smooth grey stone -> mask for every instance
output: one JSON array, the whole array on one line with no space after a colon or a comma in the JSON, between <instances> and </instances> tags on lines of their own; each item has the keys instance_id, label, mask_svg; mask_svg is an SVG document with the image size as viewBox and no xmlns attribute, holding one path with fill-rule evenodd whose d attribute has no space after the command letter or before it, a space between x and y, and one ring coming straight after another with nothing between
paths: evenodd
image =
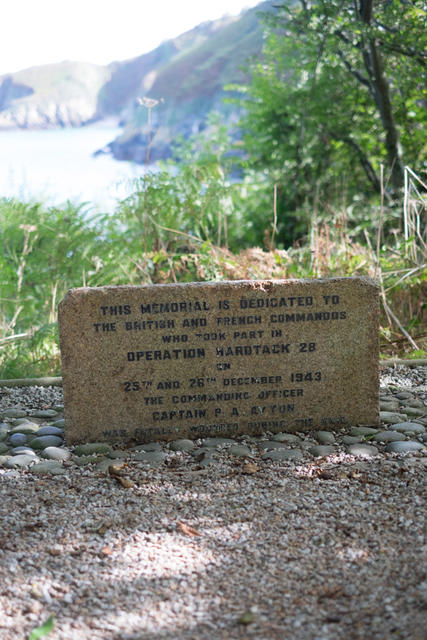
<instances>
[{"instance_id":1,"label":"smooth grey stone","mask_svg":"<svg viewBox=\"0 0 427 640\"><path fill-rule=\"evenodd\" d=\"M421 439L424 441L422 442L427 442L427 433L423 433L425 434L422 434Z\"/></svg>"},{"instance_id":2,"label":"smooth grey stone","mask_svg":"<svg viewBox=\"0 0 427 640\"><path fill-rule=\"evenodd\" d=\"M380 419L382 422L391 423L391 424L401 422L407 419L407 415L400 413L385 411L380 411Z\"/></svg>"},{"instance_id":3,"label":"smooth grey stone","mask_svg":"<svg viewBox=\"0 0 427 640\"><path fill-rule=\"evenodd\" d=\"M352 444L347 447L348 453L355 456L362 457L369 457L373 456L378 455L378 449L374 446L361 443L362 444Z\"/></svg>"},{"instance_id":4,"label":"smooth grey stone","mask_svg":"<svg viewBox=\"0 0 427 640\"><path fill-rule=\"evenodd\" d=\"M11 429L11 433L23 433L27 435L31 434L35 434L39 432L40 426L38 423L36 423L28 421L29 422L19 424Z\"/></svg>"},{"instance_id":5,"label":"smooth grey stone","mask_svg":"<svg viewBox=\"0 0 427 640\"><path fill-rule=\"evenodd\" d=\"M8 434L5 430L5 432L1 432L0 430L0 442L2 442L8 438Z\"/></svg>"},{"instance_id":6,"label":"smooth grey stone","mask_svg":"<svg viewBox=\"0 0 427 640\"><path fill-rule=\"evenodd\" d=\"M393 424L393 430L405 433L408 432L408 433L423 434L425 431L425 427L419 423L411 422L405 422L401 423Z\"/></svg>"},{"instance_id":7,"label":"smooth grey stone","mask_svg":"<svg viewBox=\"0 0 427 640\"><path fill-rule=\"evenodd\" d=\"M43 475L47 474L54 475L60 475L65 473L66 471L58 461L54 460L49 460L43 462L37 463L30 468L31 473L39 475Z\"/></svg>"},{"instance_id":8,"label":"smooth grey stone","mask_svg":"<svg viewBox=\"0 0 427 640\"><path fill-rule=\"evenodd\" d=\"M267 440L259 442L259 447L263 450L267 450L267 451L276 449L285 448L289 448L289 442L285 442L270 440Z\"/></svg>"},{"instance_id":9,"label":"smooth grey stone","mask_svg":"<svg viewBox=\"0 0 427 640\"><path fill-rule=\"evenodd\" d=\"M334 447L330 445L316 445L312 446L308 449L309 453L315 457L327 456L331 454L335 451Z\"/></svg>"},{"instance_id":10,"label":"smooth grey stone","mask_svg":"<svg viewBox=\"0 0 427 640\"><path fill-rule=\"evenodd\" d=\"M37 457L25 454L17 455L10 458L6 461L5 466L10 469L17 468L23 468L27 467L36 460L39 461Z\"/></svg>"},{"instance_id":11,"label":"smooth grey stone","mask_svg":"<svg viewBox=\"0 0 427 640\"><path fill-rule=\"evenodd\" d=\"M17 418L13 420L13 425L16 426L23 424L31 423L32 422L30 419L26 418Z\"/></svg>"},{"instance_id":12,"label":"smooth grey stone","mask_svg":"<svg viewBox=\"0 0 427 640\"><path fill-rule=\"evenodd\" d=\"M192 450L195 446L193 441L188 439L181 439L173 441L170 444L170 450L177 452L188 452Z\"/></svg>"},{"instance_id":13,"label":"smooth grey stone","mask_svg":"<svg viewBox=\"0 0 427 640\"><path fill-rule=\"evenodd\" d=\"M102 472L108 472L108 467L112 466L112 462L110 458L100 457L102 458L97 458L95 468L96 466L96 469Z\"/></svg>"},{"instance_id":14,"label":"smooth grey stone","mask_svg":"<svg viewBox=\"0 0 427 640\"><path fill-rule=\"evenodd\" d=\"M322 430L317 432L316 431L315 436L319 443L326 445L333 444L335 443L335 438L334 434L328 431L324 431Z\"/></svg>"},{"instance_id":15,"label":"smooth grey stone","mask_svg":"<svg viewBox=\"0 0 427 640\"><path fill-rule=\"evenodd\" d=\"M32 412L31 417L40 418L49 418L56 417L58 412L52 409L47 409L45 410L39 410Z\"/></svg>"},{"instance_id":16,"label":"smooth grey stone","mask_svg":"<svg viewBox=\"0 0 427 640\"><path fill-rule=\"evenodd\" d=\"M64 433L62 429L55 427L51 425L47 425L40 428L37 434L37 436L41 436L50 435L57 436L63 438Z\"/></svg>"},{"instance_id":17,"label":"smooth grey stone","mask_svg":"<svg viewBox=\"0 0 427 640\"><path fill-rule=\"evenodd\" d=\"M11 456L7 455L0 455L0 466L4 466L6 462L10 459Z\"/></svg>"},{"instance_id":18,"label":"smooth grey stone","mask_svg":"<svg viewBox=\"0 0 427 640\"><path fill-rule=\"evenodd\" d=\"M5 444L6 443L0 442L0 454L3 454L9 451L9 447Z\"/></svg>"},{"instance_id":19,"label":"smooth grey stone","mask_svg":"<svg viewBox=\"0 0 427 640\"><path fill-rule=\"evenodd\" d=\"M149 451L145 452L141 452L135 455L133 459L136 461L149 462L149 463L154 462L162 462L166 458L166 454L162 451Z\"/></svg>"},{"instance_id":20,"label":"smooth grey stone","mask_svg":"<svg viewBox=\"0 0 427 640\"><path fill-rule=\"evenodd\" d=\"M53 446L49 446L42 451L41 455L45 458L52 460L58 461L62 461L70 459L72 453L68 450L63 448Z\"/></svg>"},{"instance_id":21,"label":"smooth grey stone","mask_svg":"<svg viewBox=\"0 0 427 640\"><path fill-rule=\"evenodd\" d=\"M408 392L400 392L396 394L395 394L398 399L402 400L411 399L414 397L412 393Z\"/></svg>"},{"instance_id":22,"label":"smooth grey stone","mask_svg":"<svg viewBox=\"0 0 427 640\"><path fill-rule=\"evenodd\" d=\"M94 455L84 455L80 456L77 456L73 457L73 461L76 465L80 466L84 466L90 464L97 463L95 462L99 459Z\"/></svg>"},{"instance_id":23,"label":"smooth grey stone","mask_svg":"<svg viewBox=\"0 0 427 640\"><path fill-rule=\"evenodd\" d=\"M243 457L250 456L251 454L251 450L247 446L239 444L235 444L237 445L233 445L226 451L229 453L235 456L239 457Z\"/></svg>"},{"instance_id":24,"label":"smooth grey stone","mask_svg":"<svg viewBox=\"0 0 427 640\"><path fill-rule=\"evenodd\" d=\"M92 443L88 443L75 446L74 452L76 456L81 456L97 454L103 454L107 453L111 451L111 445L107 443L99 442Z\"/></svg>"},{"instance_id":25,"label":"smooth grey stone","mask_svg":"<svg viewBox=\"0 0 427 640\"><path fill-rule=\"evenodd\" d=\"M377 433L379 429L368 427L351 427L350 431L350 435L355 436L360 436L373 435Z\"/></svg>"},{"instance_id":26,"label":"smooth grey stone","mask_svg":"<svg viewBox=\"0 0 427 640\"><path fill-rule=\"evenodd\" d=\"M40 449L45 449L46 447L53 446L55 447L61 445L63 442L63 438L58 436L50 435L46 435L44 436L36 437L30 441L31 448L39 450Z\"/></svg>"},{"instance_id":27,"label":"smooth grey stone","mask_svg":"<svg viewBox=\"0 0 427 640\"><path fill-rule=\"evenodd\" d=\"M417 398L412 398L407 400L404 404L408 407L418 408L422 408L426 411L427 411L427 407L424 405L423 401Z\"/></svg>"},{"instance_id":28,"label":"smooth grey stone","mask_svg":"<svg viewBox=\"0 0 427 640\"><path fill-rule=\"evenodd\" d=\"M25 434L21 433L14 433L10 435L9 440L10 444L14 447L21 446L27 444L27 437Z\"/></svg>"},{"instance_id":29,"label":"smooth grey stone","mask_svg":"<svg viewBox=\"0 0 427 640\"><path fill-rule=\"evenodd\" d=\"M52 422L52 426L54 426L60 428L64 428L65 426L65 419L63 418L57 420Z\"/></svg>"},{"instance_id":30,"label":"smooth grey stone","mask_svg":"<svg viewBox=\"0 0 427 640\"><path fill-rule=\"evenodd\" d=\"M389 430L383 430L374 435L373 440L377 442L381 442L385 443L386 442L401 441L402 439L402 434L395 431Z\"/></svg>"},{"instance_id":31,"label":"smooth grey stone","mask_svg":"<svg viewBox=\"0 0 427 640\"><path fill-rule=\"evenodd\" d=\"M5 422L1 422L0 425L0 433L7 433L10 429L10 424Z\"/></svg>"},{"instance_id":32,"label":"smooth grey stone","mask_svg":"<svg viewBox=\"0 0 427 640\"><path fill-rule=\"evenodd\" d=\"M107 454L109 459L122 459L127 458L131 455L129 450L113 450Z\"/></svg>"},{"instance_id":33,"label":"smooth grey stone","mask_svg":"<svg viewBox=\"0 0 427 640\"><path fill-rule=\"evenodd\" d=\"M263 460L279 461L286 460L295 460L303 458L303 452L299 449L291 449L277 449L268 451L261 456Z\"/></svg>"},{"instance_id":34,"label":"smooth grey stone","mask_svg":"<svg viewBox=\"0 0 427 640\"><path fill-rule=\"evenodd\" d=\"M384 401L380 400L379 406L380 410L384 411L388 411L392 412L398 409L400 405L399 404L398 400L386 401Z\"/></svg>"},{"instance_id":35,"label":"smooth grey stone","mask_svg":"<svg viewBox=\"0 0 427 640\"><path fill-rule=\"evenodd\" d=\"M418 416L423 417L427 415L427 407L419 408L409 407L405 406L404 409L405 413L410 416Z\"/></svg>"},{"instance_id":36,"label":"smooth grey stone","mask_svg":"<svg viewBox=\"0 0 427 640\"><path fill-rule=\"evenodd\" d=\"M37 455L32 449L26 446L18 446L20 447L15 447L11 449L11 452L14 456L23 454L30 455L34 457L38 456Z\"/></svg>"},{"instance_id":37,"label":"smooth grey stone","mask_svg":"<svg viewBox=\"0 0 427 640\"><path fill-rule=\"evenodd\" d=\"M54 411L60 412L64 411L64 405L62 404L57 404L52 407Z\"/></svg>"},{"instance_id":38,"label":"smooth grey stone","mask_svg":"<svg viewBox=\"0 0 427 640\"><path fill-rule=\"evenodd\" d=\"M14 408L10 408L2 411L1 414L3 418L17 418L24 417L28 416L27 411L20 409Z\"/></svg>"},{"instance_id":39,"label":"smooth grey stone","mask_svg":"<svg viewBox=\"0 0 427 640\"><path fill-rule=\"evenodd\" d=\"M342 443L347 445L350 444L360 443L362 440L362 436L354 436L346 435L341 438Z\"/></svg>"},{"instance_id":40,"label":"smooth grey stone","mask_svg":"<svg viewBox=\"0 0 427 640\"><path fill-rule=\"evenodd\" d=\"M216 448L217 446L237 444L235 440L228 438L214 437L210 437L212 438L207 438L203 440L203 446L208 447Z\"/></svg>"},{"instance_id":41,"label":"smooth grey stone","mask_svg":"<svg viewBox=\"0 0 427 640\"><path fill-rule=\"evenodd\" d=\"M281 432L283 433L278 433L273 436L272 440L280 442L295 443L299 443L302 439L298 436L293 434L287 433Z\"/></svg>"},{"instance_id":42,"label":"smooth grey stone","mask_svg":"<svg viewBox=\"0 0 427 640\"><path fill-rule=\"evenodd\" d=\"M400 441L398 442L392 442L387 445L386 451L390 453L405 453L410 452L417 451L425 447L422 443L411 441Z\"/></svg>"},{"instance_id":43,"label":"smooth grey stone","mask_svg":"<svg viewBox=\"0 0 427 640\"><path fill-rule=\"evenodd\" d=\"M142 447L143 451L148 452L156 451L160 451L163 450L163 444L158 442L152 442L148 443L145 443Z\"/></svg>"}]
</instances>

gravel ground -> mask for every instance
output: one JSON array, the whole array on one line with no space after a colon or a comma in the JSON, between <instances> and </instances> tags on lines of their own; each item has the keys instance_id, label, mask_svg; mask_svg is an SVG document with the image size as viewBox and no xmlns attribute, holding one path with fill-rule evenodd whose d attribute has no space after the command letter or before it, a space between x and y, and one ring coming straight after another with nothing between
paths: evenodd
<instances>
[{"instance_id":1,"label":"gravel ground","mask_svg":"<svg viewBox=\"0 0 427 640\"><path fill-rule=\"evenodd\" d=\"M29 468L13 469L0 468L0 639L22 640L52 615L55 627L48 637L53 640L271 639L314 640L363 639L424 640L427 621L427 590L424 475L427 464L426 448L406 455L389 453L380 442L378 454L365 459L348 453L341 446L331 455L274 462L263 458L250 440L241 439L251 450L247 456L231 455L226 444L216 447L213 463L205 467L187 452L170 452L158 467L117 452L117 459L97 456L91 464L79 466L71 459L61 462L62 474L37 476ZM381 371L382 393L386 403L404 390L421 406L427 405L427 368L398 368ZM18 406L33 412L62 404L61 388L29 388L0 390L0 410Z\"/></svg>"}]
</instances>

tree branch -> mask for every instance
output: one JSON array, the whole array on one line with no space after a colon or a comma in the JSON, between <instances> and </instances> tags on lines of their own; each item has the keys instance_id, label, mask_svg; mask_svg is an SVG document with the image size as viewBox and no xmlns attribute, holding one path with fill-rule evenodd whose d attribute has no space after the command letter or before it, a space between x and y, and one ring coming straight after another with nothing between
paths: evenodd
<instances>
[{"instance_id":1,"label":"tree branch","mask_svg":"<svg viewBox=\"0 0 427 640\"><path fill-rule=\"evenodd\" d=\"M372 87L370 82L368 78L364 77L360 72L353 68L344 55L342 51L338 49L338 55L347 69L360 83L368 88L371 93L372 91Z\"/></svg>"},{"instance_id":2,"label":"tree branch","mask_svg":"<svg viewBox=\"0 0 427 640\"><path fill-rule=\"evenodd\" d=\"M400 30L396 28L392 28L376 19L375 18L374 23L375 25L381 28L385 31L390 32L388 33L399 34L400 32Z\"/></svg>"},{"instance_id":3,"label":"tree branch","mask_svg":"<svg viewBox=\"0 0 427 640\"><path fill-rule=\"evenodd\" d=\"M341 29L336 29L334 33L342 40L347 44L354 46L350 38L343 33Z\"/></svg>"},{"instance_id":4,"label":"tree branch","mask_svg":"<svg viewBox=\"0 0 427 640\"><path fill-rule=\"evenodd\" d=\"M355 151L358 156L362 166L366 174L368 179L377 193L381 193L381 184L375 171L372 165L364 152L361 148L350 136L338 138L343 142L349 145Z\"/></svg>"},{"instance_id":5,"label":"tree branch","mask_svg":"<svg viewBox=\"0 0 427 640\"><path fill-rule=\"evenodd\" d=\"M383 40L379 40L379 44L384 48L407 57L415 59L420 65L424 67L426 66L427 54L422 51L417 51L413 49L406 49L392 43Z\"/></svg>"}]
</instances>

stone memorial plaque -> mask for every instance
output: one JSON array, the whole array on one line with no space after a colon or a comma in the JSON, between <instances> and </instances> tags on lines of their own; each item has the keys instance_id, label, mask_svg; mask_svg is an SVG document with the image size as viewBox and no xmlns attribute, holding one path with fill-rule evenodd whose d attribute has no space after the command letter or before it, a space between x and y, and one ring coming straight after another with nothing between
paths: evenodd
<instances>
[{"instance_id":1,"label":"stone memorial plaque","mask_svg":"<svg viewBox=\"0 0 427 640\"><path fill-rule=\"evenodd\" d=\"M319 280L236 281L230 282L88 288L71 289L59 305L59 323L66 424L66 441L70 444L86 441L104 440L130 443L214 436L320 429L337 429L351 425L377 425L379 421L378 398L378 287L368 278L350 277Z\"/></svg>"}]
</instances>

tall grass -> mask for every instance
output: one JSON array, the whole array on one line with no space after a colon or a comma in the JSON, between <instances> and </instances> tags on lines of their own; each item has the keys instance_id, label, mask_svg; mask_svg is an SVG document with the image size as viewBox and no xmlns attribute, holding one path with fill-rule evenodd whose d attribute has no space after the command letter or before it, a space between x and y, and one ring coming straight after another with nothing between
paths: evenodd
<instances>
[{"instance_id":1,"label":"tall grass","mask_svg":"<svg viewBox=\"0 0 427 640\"><path fill-rule=\"evenodd\" d=\"M307 234L290 248L275 247L277 232L283 222L283 212L277 211L275 191L256 181L228 182L221 153L212 153L196 165L189 162L178 171L173 167L154 174L148 173L136 183L134 193L119 205L113 215L91 215L89 208L68 204L61 208L46 207L40 203L25 203L10 199L0 200L0 224L2 243L0 258L0 378L26 377L61 374L56 320L58 303L70 287L238 279L319 277L367 275L377 280L382 291L381 346L384 355L401 355L409 351L418 356L425 354L427 331L425 322L427 283L427 256L424 218L425 204L421 190L415 191L409 182L405 202L409 215L399 208L387 209L382 202L358 207L353 204L326 207L321 216L300 212L309 222Z\"/></svg>"}]
</instances>

